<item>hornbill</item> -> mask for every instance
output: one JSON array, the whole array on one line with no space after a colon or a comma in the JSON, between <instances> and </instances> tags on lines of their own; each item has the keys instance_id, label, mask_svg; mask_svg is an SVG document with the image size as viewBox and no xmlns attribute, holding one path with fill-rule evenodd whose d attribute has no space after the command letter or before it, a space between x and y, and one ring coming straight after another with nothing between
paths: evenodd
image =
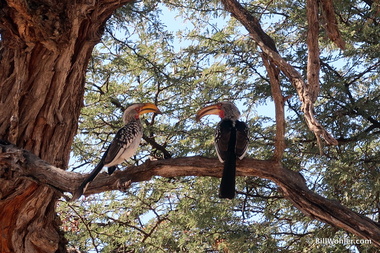
<instances>
[{"instance_id":1,"label":"hornbill","mask_svg":"<svg viewBox=\"0 0 380 253\"><path fill-rule=\"evenodd\" d=\"M233 199L235 195L236 158L243 159L247 150L248 142L248 128L246 123L239 121L240 113L237 107L232 102L222 102L208 106L198 111L196 116L196 120L199 121L203 116L212 114L220 116L221 120L218 124L216 129L214 142L219 160L224 163L224 167L220 186L219 197Z\"/></svg>"},{"instance_id":2,"label":"hornbill","mask_svg":"<svg viewBox=\"0 0 380 253\"><path fill-rule=\"evenodd\" d=\"M116 168L116 165L121 164L121 163L135 154L143 135L143 128L139 116L143 114L151 112L159 114L161 113L157 106L151 103L139 103L129 106L124 112L123 117L124 127L119 129L110 145L95 168L90 174L82 183L76 191L71 199L72 201L78 199L86 189L90 182L94 179L104 166L108 168L108 174L112 174Z\"/></svg>"}]
</instances>

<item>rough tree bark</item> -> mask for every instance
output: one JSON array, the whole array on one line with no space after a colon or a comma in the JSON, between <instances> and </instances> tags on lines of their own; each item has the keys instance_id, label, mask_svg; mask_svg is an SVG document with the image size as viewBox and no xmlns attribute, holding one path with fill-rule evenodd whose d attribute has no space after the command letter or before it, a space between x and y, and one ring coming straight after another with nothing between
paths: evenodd
<instances>
[{"instance_id":1,"label":"rough tree bark","mask_svg":"<svg viewBox=\"0 0 380 253\"><path fill-rule=\"evenodd\" d=\"M94 46L100 39L104 24L114 10L130 0L80 1L59 1L39 0L35 1L17 0L0 0L0 30L1 34L0 49L0 139L8 141L28 150L50 163L61 168L67 168L71 144L77 129L79 115L83 102L85 70ZM1 182L0 191L0 246L1 252L55 252L58 248L59 242L63 242L58 229L59 219L55 218L54 205L59 194L50 187L20 178L13 178L13 180Z\"/></svg>"},{"instance_id":2,"label":"rough tree bark","mask_svg":"<svg viewBox=\"0 0 380 253\"><path fill-rule=\"evenodd\" d=\"M318 95L320 91L319 79L320 65L319 44L318 40L319 34L319 23L318 14L319 6L318 1L310 0L306 0L307 8L307 18L308 24L307 41L308 51L307 74L307 83L310 88L310 98L313 104L316 102Z\"/></svg>"},{"instance_id":3,"label":"rough tree bark","mask_svg":"<svg viewBox=\"0 0 380 253\"><path fill-rule=\"evenodd\" d=\"M341 36L339 31L336 17L332 0L322 0L321 2L324 21L324 24L327 34L331 41L333 41L340 49L344 50L345 48L345 43ZM367 4L371 6L373 2L369 1L365 1Z\"/></svg>"}]
</instances>

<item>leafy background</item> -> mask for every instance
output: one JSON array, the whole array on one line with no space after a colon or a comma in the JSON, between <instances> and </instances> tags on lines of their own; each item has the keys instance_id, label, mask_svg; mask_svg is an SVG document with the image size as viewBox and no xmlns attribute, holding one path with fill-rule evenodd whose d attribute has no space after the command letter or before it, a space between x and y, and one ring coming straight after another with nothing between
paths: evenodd
<instances>
[{"instance_id":1,"label":"leafy background","mask_svg":"<svg viewBox=\"0 0 380 253\"><path fill-rule=\"evenodd\" d=\"M269 81L258 49L242 26L226 12L218 1L150 1L146 0L127 5L117 11L108 22L102 40L93 53L87 74L86 95L72 154L72 171L89 172L96 164L122 123L120 119L124 108L134 102L155 102L164 113L155 117L145 116L143 120L145 137L137 154L119 167L126 170L129 165L138 165L149 159L159 159L197 155L215 157L213 134L218 117L209 117L199 123L195 122L194 113L203 106L222 100L233 100L242 112L242 118L250 126L250 142L248 156L257 159L269 159L273 156L274 130L275 126ZM361 252L375 252L370 244L347 245L343 244L324 245L316 243L315 238L356 238L346 232L305 216L283 197L275 184L263 178L237 177L237 198L231 201L217 198L219 179L203 177L161 178L157 177L150 181L134 184L125 192L108 192L87 197L75 203L59 202L58 211L63 220L62 226L71 247L87 252ZM334 3L340 31L346 44L346 50L339 50L327 37L322 18L319 41L321 52L321 89L315 108L319 122L340 142L338 146L324 146L320 150L313 133L308 130L300 109L300 103L292 86L283 76L281 80L283 96L292 96L286 102L286 136L287 146L282 163L286 167L300 172L306 179L309 187L320 195L337 200L351 209L375 220L379 218L380 175L379 170L379 112L380 29L379 4L373 3L371 7L363 1L345 0ZM259 18L264 29L275 41L281 55L306 78L307 52L306 37L307 29L305 1L243 1L243 5ZM160 144L160 149L152 148L152 143Z\"/></svg>"}]
</instances>

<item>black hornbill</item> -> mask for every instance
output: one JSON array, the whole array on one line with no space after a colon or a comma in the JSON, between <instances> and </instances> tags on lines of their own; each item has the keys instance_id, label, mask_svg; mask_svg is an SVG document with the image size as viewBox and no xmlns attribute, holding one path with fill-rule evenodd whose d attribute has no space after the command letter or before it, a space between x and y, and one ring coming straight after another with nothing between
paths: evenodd
<instances>
[{"instance_id":1,"label":"black hornbill","mask_svg":"<svg viewBox=\"0 0 380 253\"><path fill-rule=\"evenodd\" d=\"M248 144L248 128L246 123L239 121L240 113L237 107L232 102L222 102L208 106L198 111L196 116L196 120L199 121L203 116L212 114L220 116L221 120L216 128L215 139L215 145L218 157L220 162L224 163L224 167L220 186L219 197L233 199L235 195L236 158L237 157L241 160L245 155Z\"/></svg>"},{"instance_id":2,"label":"black hornbill","mask_svg":"<svg viewBox=\"0 0 380 253\"><path fill-rule=\"evenodd\" d=\"M116 168L116 165L121 164L121 163L135 154L143 135L143 128L139 116L143 114L151 112L160 114L161 113L157 106L151 103L140 103L129 106L124 112L123 117L124 127L118 130L113 140L106 151L103 155L100 162L90 174L82 183L76 191L71 199L72 201L78 199L86 189L89 183L94 179L104 166L108 168L108 173L112 174Z\"/></svg>"}]
</instances>

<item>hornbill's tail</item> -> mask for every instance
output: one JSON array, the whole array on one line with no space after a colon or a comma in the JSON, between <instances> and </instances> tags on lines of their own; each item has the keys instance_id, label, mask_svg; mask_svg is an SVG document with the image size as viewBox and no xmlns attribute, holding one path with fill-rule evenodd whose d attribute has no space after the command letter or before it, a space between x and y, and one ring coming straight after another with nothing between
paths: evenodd
<instances>
[{"instance_id":1,"label":"hornbill's tail","mask_svg":"<svg viewBox=\"0 0 380 253\"><path fill-rule=\"evenodd\" d=\"M102 161L98 163L98 164L95 168L90 174L82 183L78 188L73 195L73 196L70 201L73 201L79 198L86 190L86 189L91 181L93 181L98 174L102 169L104 165Z\"/></svg>"},{"instance_id":2,"label":"hornbill's tail","mask_svg":"<svg viewBox=\"0 0 380 253\"><path fill-rule=\"evenodd\" d=\"M233 154L229 154L229 156L224 162L224 166L220 187L219 196L220 198L224 198L233 199L235 196L235 186L236 166L236 156L233 152Z\"/></svg>"},{"instance_id":3,"label":"hornbill's tail","mask_svg":"<svg viewBox=\"0 0 380 253\"><path fill-rule=\"evenodd\" d=\"M231 128L230 133L230 137L228 145L227 154L226 158L224 162L224 166L220 187L219 196L220 198L224 198L233 199L235 196L235 188L236 166L236 149L235 151L236 143L236 130L235 128Z\"/></svg>"}]
</instances>

